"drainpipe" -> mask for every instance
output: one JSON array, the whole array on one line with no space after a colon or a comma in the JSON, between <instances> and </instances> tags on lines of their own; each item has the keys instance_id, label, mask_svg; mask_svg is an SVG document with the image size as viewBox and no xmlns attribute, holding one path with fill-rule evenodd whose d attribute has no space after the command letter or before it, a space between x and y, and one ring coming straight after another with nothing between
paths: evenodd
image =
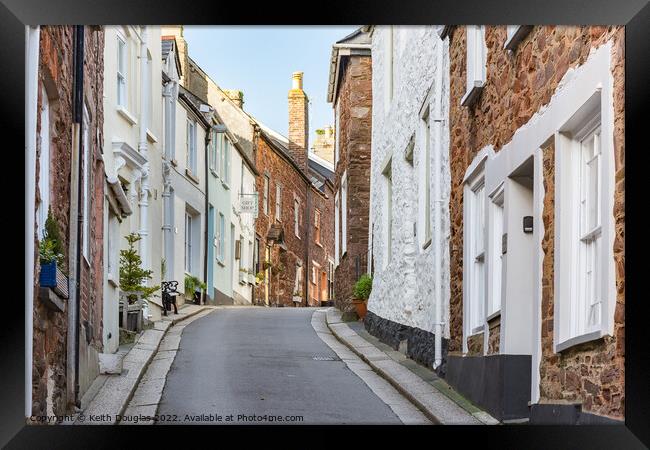
<instances>
[{"instance_id":1,"label":"drainpipe","mask_svg":"<svg viewBox=\"0 0 650 450\"><path fill-rule=\"evenodd\" d=\"M307 184L307 202L305 222L306 222L306 256L307 258L305 264L307 269L305 278L306 290L305 289L306 297L306 307L309 307L309 287L311 272L311 258L310 260L311 251L310 232L311 228L310 224L311 214L311 200L312 196L311 183L310 180Z\"/></svg>"},{"instance_id":2,"label":"drainpipe","mask_svg":"<svg viewBox=\"0 0 650 450\"><path fill-rule=\"evenodd\" d=\"M26 197L25 210L26 218L25 237L26 247L25 270L25 286L26 290L25 303L25 346L26 350L25 365L25 416L29 417L32 413L32 378L33 356L33 319L35 262L34 258L35 246L34 240L35 226L35 211L36 147L38 80L40 32L40 26L33 27L27 26L25 30L26 36L26 65L25 77L26 97L25 120L26 128L25 175L25 187Z\"/></svg>"},{"instance_id":3,"label":"drainpipe","mask_svg":"<svg viewBox=\"0 0 650 450\"><path fill-rule=\"evenodd\" d=\"M164 113L165 127L164 143L163 173L163 206L164 210L163 217L164 252L166 264L166 272L164 275L167 281L171 280L173 271L171 258L172 236L171 199L171 181L170 177L171 173L171 146L173 145L171 117L171 102L173 101L172 92L172 81L165 83L163 90L163 96L165 100L165 109Z\"/></svg>"},{"instance_id":4,"label":"drainpipe","mask_svg":"<svg viewBox=\"0 0 650 450\"><path fill-rule=\"evenodd\" d=\"M442 85L443 55L442 48L445 42L441 40L436 47L436 72L435 115L433 116L435 121L435 131L434 172L433 195L436 204L434 210L434 249L435 253L434 266L434 275L435 283L434 287L435 309L435 358L433 368L438 369L442 363L442 335L443 331L442 312L442 282L441 265L442 261L441 222L441 210L443 203L441 196L441 178L440 174L441 168L441 155L442 147L441 143L443 119L441 116L442 110Z\"/></svg>"},{"instance_id":5,"label":"drainpipe","mask_svg":"<svg viewBox=\"0 0 650 450\"><path fill-rule=\"evenodd\" d=\"M208 272L208 245L210 245L208 233L209 212L209 188L208 184L209 166L208 158L209 158L208 150L212 134L212 128L210 126L206 131L204 150L205 184L205 213L204 215L205 219L204 240L205 244L204 249L204 281L206 284L206 289L203 304L207 303L207 298L208 294L207 290Z\"/></svg>"},{"instance_id":6,"label":"drainpipe","mask_svg":"<svg viewBox=\"0 0 650 450\"><path fill-rule=\"evenodd\" d=\"M148 104L150 87L148 78L147 37L147 28L143 27L141 33L140 51L141 87L140 106L141 117L139 133L139 140L138 151L148 160L147 126L149 121L148 112ZM143 166L142 174L140 182L141 186L140 201L139 200L140 212L140 228L139 233L141 237L140 246L140 253L144 268L149 270L150 264L148 251L149 243L147 223L148 219L149 170L148 161Z\"/></svg>"},{"instance_id":7,"label":"drainpipe","mask_svg":"<svg viewBox=\"0 0 650 450\"><path fill-rule=\"evenodd\" d=\"M77 186L77 215L76 248L75 313L75 322L74 326L75 334L75 390L74 395L76 407L81 407L79 375L80 357L79 353L80 343L80 285L82 253L82 236L83 224L82 191L83 159L84 155L83 148L83 127L82 120L83 114L84 52L84 26L77 25L75 31L75 44L74 65L75 69L74 86L74 113L73 122L77 122L79 131L78 142L78 167Z\"/></svg>"}]
</instances>

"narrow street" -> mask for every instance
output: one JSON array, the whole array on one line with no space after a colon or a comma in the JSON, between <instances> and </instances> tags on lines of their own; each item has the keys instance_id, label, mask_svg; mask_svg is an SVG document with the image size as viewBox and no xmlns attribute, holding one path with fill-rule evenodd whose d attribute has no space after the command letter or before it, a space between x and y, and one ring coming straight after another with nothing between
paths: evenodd
<instances>
[{"instance_id":1,"label":"narrow street","mask_svg":"<svg viewBox=\"0 0 650 450\"><path fill-rule=\"evenodd\" d=\"M187 326L183 333L178 352L169 372L158 410L161 425L164 418L187 424L185 415L196 416L191 419L193 423L225 423L228 415L233 414L233 420L227 423L255 423L238 416L280 416L284 422L286 416L302 416L300 420L286 419L286 422L310 424L401 424L399 418L316 334L310 323L314 308L249 308L222 308ZM279 423L262 420L257 423Z\"/></svg>"}]
</instances>

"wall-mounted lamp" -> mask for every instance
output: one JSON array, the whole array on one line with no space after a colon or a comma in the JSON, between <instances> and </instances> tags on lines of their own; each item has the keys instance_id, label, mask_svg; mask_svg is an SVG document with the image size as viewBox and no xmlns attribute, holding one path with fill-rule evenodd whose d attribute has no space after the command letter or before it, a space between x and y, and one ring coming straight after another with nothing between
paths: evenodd
<instances>
[{"instance_id":1,"label":"wall-mounted lamp","mask_svg":"<svg viewBox=\"0 0 650 450\"><path fill-rule=\"evenodd\" d=\"M524 216L523 219L523 232L526 233L532 233L533 231L533 217L531 216Z\"/></svg>"}]
</instances>

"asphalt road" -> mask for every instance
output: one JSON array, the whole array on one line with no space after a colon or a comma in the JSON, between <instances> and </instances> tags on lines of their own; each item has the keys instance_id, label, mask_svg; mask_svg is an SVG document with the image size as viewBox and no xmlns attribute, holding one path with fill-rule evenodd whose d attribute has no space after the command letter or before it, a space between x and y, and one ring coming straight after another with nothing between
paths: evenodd
<instances>
[{"instance_id":1,"label":"asphalt road","mask_svg":"<svg viewBox=\"0 0 650 450\"><path fill-rule=\"evenodd\" d=\"M310 324L313 308L228 308L216 310L184 328L179 350L169 372L158 410L158 424L173 423L182 424L199 423L222 424L401 424L400 420L386 404L382 402L362 380L353 373L317 335ZM337 360L317 360L321 357L331 357Z\"/></svg>"}]
</instances>

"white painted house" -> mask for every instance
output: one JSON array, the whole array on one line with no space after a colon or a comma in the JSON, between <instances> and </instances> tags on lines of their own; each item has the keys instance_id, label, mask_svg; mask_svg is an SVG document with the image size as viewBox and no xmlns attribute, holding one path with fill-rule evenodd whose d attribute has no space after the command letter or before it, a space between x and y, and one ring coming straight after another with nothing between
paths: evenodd
<instances>
[{"instance_id":1,"label":"white painted house","mask_svg":"<svg viewBox=\"0 0 650 450\"><path fill-rule=\"evenodd\" d=\"M368 303L369 316L365 321L371 332L384 334L398 323L407 333L385 337L396 345L403 340L408 340L408 353L415 359L438 367L442 357L442 339L449 337L448 315L449 307L449 223L448 202L450 187L449 159L448 102L449 93L448 44L440 39L437 26L398 27L394 26L377 26L372 29L372 89L373 95L370 230L370 253L368 266L373 268L373 288Z\"/></svg>"},{"instance_id":2,"label":"white painted house","mask_svg":"<svg viewBox=\"0 0 650 450\"><path fill-rule=\"evenodd\" d=\"M160 163L162 127L161 80L161 49L160 28L149 26L107 26L105 30L104 69L104 137L103 156L107 178L107 198L104 210L104 264L105 268L103 336L105 352L110 353L117 351L119 343L118 321L119 295L119 250L127 247L125 236L133 232L141 235L138 249L144 268L154 270L150 285L160 285L161 276L160 272L162 228L162 168ZM157 308L152 305L160 302L160 298L152 298L149 307L145 309L145 315L155 320Z\"/></svg>"}]
</instances>

